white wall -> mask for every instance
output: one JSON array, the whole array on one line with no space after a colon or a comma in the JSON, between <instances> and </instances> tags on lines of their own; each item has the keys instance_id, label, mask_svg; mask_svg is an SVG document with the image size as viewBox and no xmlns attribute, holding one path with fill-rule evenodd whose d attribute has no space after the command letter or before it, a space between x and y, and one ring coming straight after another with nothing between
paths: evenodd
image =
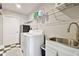
<instances>
[{"instance_id":1,"label":"white wall","mask_svg":"<svg viewBox=\"0 0 79 59\"><path fill-rule=\"evenodd\" d=\"M37 26L39 29L43 29L46 35L49 37L62 37L62 38L75 39L76 36L75 35L76 34L76 30L77 30L76 26L74 25L71 26L71 30L70 33L67 32L67 28L69 27L69 24L74 21L77 22L79 24L79 20L78 20L79 18L76 19L72 19L61 12L58 12L56 15L57 16L58 20L56 20L56 18L54 17L54 15L51 15L49 16L49 23L41 24L35 22L35 21L30 24L32 26L33 29L37 29ZM49 13L48 14L50 14L53 13L53 11L55 12L59 10L55 9L53 4L45 4L44 6L40 7L39 9L43 10L44 12L48 12L49 11ZM65 20L65 22L62 22L63 20ZM53 9L52 11L51 9ZM50 11L49 10L50 10Z\"/></svg>"},{"instance_id":2,"label":"white wall","mask_svg":"<svg viewBox=\"0 0 79 59\"><path fill-rule=\"evenodd\" d=\"M27 16L25 15L14 12L13 11L3 10L3 16L12 17L19 18L20 22L20 24L24 24L25 21L27 21Z\"/></svg>"},{"instance_id":3,"label":"white wall","mask_svg":"<svg viewBox=\"0 0 79 59\"><path fill-rule=\"evenodd\" d=\"M2 30L3 26L2 28L3 24L2 15L0 15L0 45L4 44L3 43L3 39L2 41L3 37L2 39L3 35L3 28Z\"/></svg>"}]
</instances>

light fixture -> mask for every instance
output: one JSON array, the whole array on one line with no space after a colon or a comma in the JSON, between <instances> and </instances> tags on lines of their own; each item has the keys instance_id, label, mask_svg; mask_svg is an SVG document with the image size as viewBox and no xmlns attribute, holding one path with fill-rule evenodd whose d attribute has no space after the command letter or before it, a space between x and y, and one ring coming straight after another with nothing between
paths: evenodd
<instances>
[{"instance_id":1,"label":"light fixture","mask_svg":"<svg viewBox=\"0 0 79 59\"><path fill-rule=\"evenodd\" d=\"M21 5L20 4L16 4L17 9L18 8L21 8Z\"/></svg>"},{"instance_id":2,"label":"light fixture","mask_svg":"<svg viewBox=\"0 0 79 59\"><path fill-rule=\"evenodd\" d=\"M42 10L39 10L38 12L38 16L43 16L43 14Z\"/></svg>"}]
</instances>

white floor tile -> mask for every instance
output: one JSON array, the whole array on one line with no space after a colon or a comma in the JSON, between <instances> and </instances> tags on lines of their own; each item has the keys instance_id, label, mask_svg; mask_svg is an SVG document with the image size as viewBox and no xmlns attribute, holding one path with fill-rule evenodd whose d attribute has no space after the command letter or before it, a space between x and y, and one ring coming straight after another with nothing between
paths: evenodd
<instances>
[{"instance_id":1,"label":"white floor tile","mask_svg":"<svg viewBox=\"0 0 79 59\"><path fill-rule=\"evenodd\" d=\"M2 55L5 56L23 56L23 55L20 48L14 47L16 48L13 48Z\"/></svg>"}]
</instances>

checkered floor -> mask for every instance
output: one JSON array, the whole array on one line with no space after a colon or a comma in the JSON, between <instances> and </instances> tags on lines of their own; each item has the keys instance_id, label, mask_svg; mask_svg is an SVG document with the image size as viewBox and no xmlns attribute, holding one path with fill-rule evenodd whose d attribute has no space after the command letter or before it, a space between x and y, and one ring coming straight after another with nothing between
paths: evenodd
<instances>
[{"instance_id":1,"label":"checkered floor","mask_svg":"<svg viewBox=\"0 0 79 59\"><path fill-rule=\"evenodd\" d=\"M0 56L23 56L22 49L21 51L20 44L16 43L17 44L8 45L3 48L0 49Z\"/></svg>"},{"instance_id":2,"label":"checkered floor","mask_svg":"<svg viewBox=\"0 0 79 59\"><path fill-rule=\"evenodd\" d=\"M23 56L23 55L20 48L16 47L13 48L9 50L5 53L3 53L3 56Z\"/></svg>"}]
</instances>

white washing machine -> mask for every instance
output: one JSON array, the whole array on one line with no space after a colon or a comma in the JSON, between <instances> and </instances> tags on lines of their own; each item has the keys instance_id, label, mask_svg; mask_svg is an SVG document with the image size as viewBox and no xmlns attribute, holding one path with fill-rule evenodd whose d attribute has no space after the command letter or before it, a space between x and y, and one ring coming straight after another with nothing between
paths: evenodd
<instances>
[{"instance_id":1,"label":"white washing machine","mask_svg":"<svg viewBox=\"0 0 79 59\"><path fill-rule=\"evenodd\" d=\"M41 47L40 49L41 46L44 42L44 38L43 31L39 30L30 30L29 33L23 33L22 35L23 43L22 41L23 45L22 44L23 48L22 46L24 56L41 56Z\"/></svg>"}]
</instances>

